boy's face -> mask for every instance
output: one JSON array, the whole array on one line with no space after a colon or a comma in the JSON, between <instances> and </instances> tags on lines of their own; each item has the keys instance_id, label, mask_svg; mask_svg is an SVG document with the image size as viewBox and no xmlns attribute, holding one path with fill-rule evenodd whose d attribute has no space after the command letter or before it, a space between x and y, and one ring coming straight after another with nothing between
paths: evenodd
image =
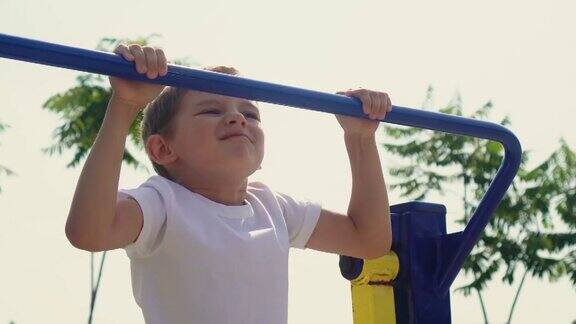
<instances>
[{"instance_id":1,"label":"boy's face","mask_svg":"<svg viewBox=\"0 0 576 324\"><path fill-rule=\"evenodd\" d=\"M260 113L258 107L249 100L190 90L186 93L181 100L179 109L173 121L173 126L169 142L179 158L180 166L185 174L192 170L192 173L203 172L203 174L218 174L247 177L259 168L264 156L264 136L260 123Z\"/></svg>"}]
</instances>

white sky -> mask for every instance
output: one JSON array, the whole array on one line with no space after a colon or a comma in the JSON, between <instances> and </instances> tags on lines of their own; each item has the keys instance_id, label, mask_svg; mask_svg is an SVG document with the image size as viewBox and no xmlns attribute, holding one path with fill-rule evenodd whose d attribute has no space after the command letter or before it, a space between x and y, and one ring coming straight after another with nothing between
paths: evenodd
<instances>
[{"instance_id":1,"label":"white sky","mask_svg":"<svg viewBox=\"0 0 576 324\"><path fill-rule=\"evenodd\" d=\"M162 44L170 59L188 56L203 65L235 65L245 76L259 80L330 92L359 86L388 92L396 105L416 108L422 103L428 84L436 89L435 105L445 105L458 90L469 113L491 99L495 105L492 121L509 115L524 149L532 150L530 167L539 163L555 149L561 136L576 150L574 89L576 85L576 26L574 2L566 1L424 1L420 2L378 1L206 1L202 2L164 1L57 1L1 0L0 5L0 32L8 34L92 49L103 36L132 37L160 32ZM0 195L0 253L3 265L0 280L0 323L85 323L89 305L89 253L74 249L66 240L64 226L80 168L65 169L71 154L51 158L40 151L54 142L50 135L59 123L56 116L39 108L48 97L73 86L78 72L0 59L0 121L12 126L0 136L0 164L15 170L18 176L0 178L3 191ZM345 212L350 192L350 172L340 126L331 115L265 104L262 109L267 148L263 168L252 179L264 181L277 190L321 201L326 208ZM290 265L289 323L319 323L352 324L350 285L339 273L337 256L318 252L293 250ZM526 284L515 314L514 323L569 323L576 318L576 293L567 280L551 283L534 279ZM96 307L95 323L144 323L133 297L130 284L129 261L123 250L109 252ZM504 323L515 291L495 280L484 295L492 323ZM453 323L483 323L477 298L452 294ZM456 186L450 196L427 200L447 205L449 222L460 216L461 210ZM124 167L121 176L121 187L136 187L150 175ZM396 162L388 153L380 151L384 168ZM396 192L389 192L392 203L404 202ZM467 281L460 276L453 288ZM449 223L452 230L460 229Z\"/></svg>"}]
</instances>

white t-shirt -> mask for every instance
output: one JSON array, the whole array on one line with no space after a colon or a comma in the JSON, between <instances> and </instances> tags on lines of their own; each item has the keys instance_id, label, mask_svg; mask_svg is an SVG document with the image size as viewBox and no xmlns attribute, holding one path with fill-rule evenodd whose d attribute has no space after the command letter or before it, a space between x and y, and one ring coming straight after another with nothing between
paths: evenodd
<instances>
[{"instance_id":1,"label":"white t-shirt","mask_svg":"<svg viewBox=\"0 0 576 324\"><path fill-rule=\"evenodd\" d=\"M247 189L247 198L243 206L228 206L211 200L161 176L152 176L138 188L130 190L119 190L119 196L128 195L137 201L143 211L143 227L137 240L124 248L130 259L133 293L147 324L181 324L185 323L212 324L286 324L288 303L288 247L304 249L320 215L321 206L317 202L295 199L284 194L272 191L266 185L257 182L249 183Z\"/></svg>"}]
</instances>

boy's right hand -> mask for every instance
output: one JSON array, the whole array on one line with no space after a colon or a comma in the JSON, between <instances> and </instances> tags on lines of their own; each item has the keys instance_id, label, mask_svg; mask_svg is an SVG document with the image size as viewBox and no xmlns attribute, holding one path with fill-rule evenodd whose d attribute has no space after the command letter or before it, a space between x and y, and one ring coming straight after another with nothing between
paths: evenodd
<instances>
[{"instance_id":1,"label":"boy's right hand","mask_svg":"<svg viewBox=\"0 0 576 324\"><path fill-rule=\"evenodd\" d=\"M145 46L143 47L137 44L126 45L121 43L115 48L114 53L121 55L124 59L135 62L135 67L138 73L145 74L148 78L153 79L159 76L165 76L167 73L167 61L162 49ZM156 84L136 81L110 76L109 80L113 90L113 98L130 105L139 110L143 109L147 104L157 97L159 93L163 90L164 86Z\"/></svg>"}]
</instances>

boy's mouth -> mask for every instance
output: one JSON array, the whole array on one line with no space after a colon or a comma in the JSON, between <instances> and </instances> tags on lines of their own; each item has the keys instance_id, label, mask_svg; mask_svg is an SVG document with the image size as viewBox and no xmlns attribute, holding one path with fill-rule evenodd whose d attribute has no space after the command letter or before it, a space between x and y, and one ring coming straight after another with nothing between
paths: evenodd
<instances>
[{"instance_id":1,"label":"boy's mouth","mask_svg":"<svg viewBox=\"0 0 576 324\"><path fill-rule=\"evenodd\" d=\"M251 138L247 135L243 133L231 133L222 137L221 140L224 140L232 138L239 138L244 137L250 141L251 142L252 142Z\"/></svg>"}]
</instances>

